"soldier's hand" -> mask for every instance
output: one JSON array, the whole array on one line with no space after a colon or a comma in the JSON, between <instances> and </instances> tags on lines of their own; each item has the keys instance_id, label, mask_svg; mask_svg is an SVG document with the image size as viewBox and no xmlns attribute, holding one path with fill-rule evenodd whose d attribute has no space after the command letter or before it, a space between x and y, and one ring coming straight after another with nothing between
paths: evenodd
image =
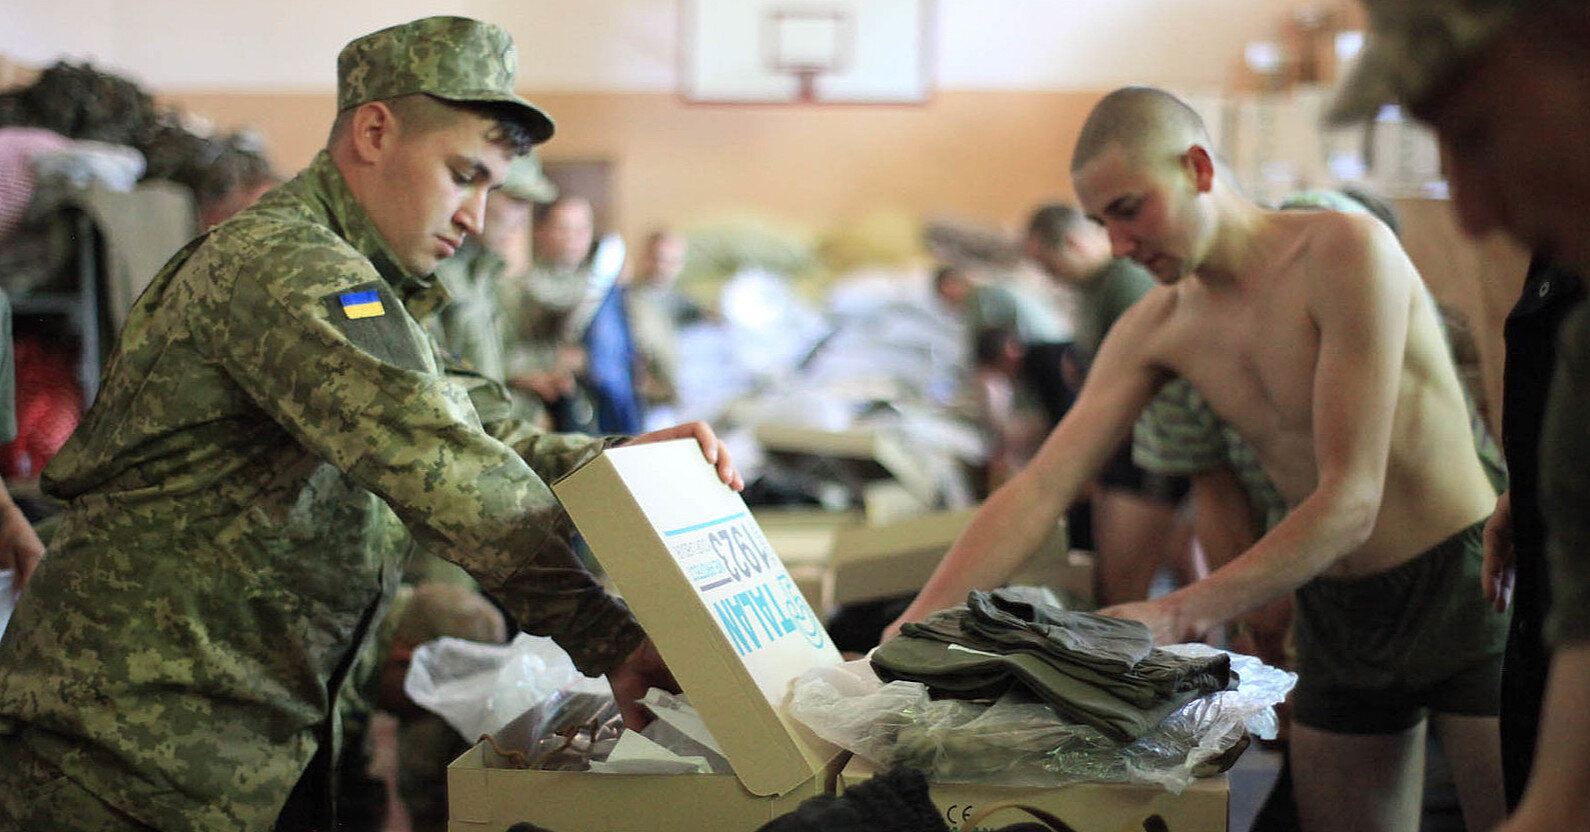
<instances>
[{"instance_id":1,"label":"soldier's hand","mask_svg":"<svg viewBox=\"0 0 1590 832\"><path fill-rule=\"evenodd\" d=\"M510 377L507 381L509 387L531 394L545 402L552 403L573 392L575 386L573 377L566 374L554 372L526 373Z\"/></svg>"},{"instance_id":2,"label":"soldier's hand","mask_svg":"<svg viewBox=\"0 0 1590 832\"><path fill-rule=\"evenodd\" d=\"M1188 627L1178 621L1179 617L1171 607L1161 599L1154 601L1132 602L1115 605L1099 611L1100 615L1139 621L1146 625L1152 633L1154 644L1158 646L1187 642L1201 637L1201 633L1192 632Z\"/></svg>"},{"instance_id":3,"label":"soldier's hand","mask_svg":"<svg viewBox=\"0 0 1590 832\"><path fill-rule=\"evenodd\" d=\"M1509 490L1502 493L1498 499L1492 515L1487 521L1483 529L1482 590L1497 612L1505 611L1510 602L1514 586L1516 557L1513 542L1513 530Z\"/></svg>"},{"instance_id":4,"label":"soldier's hand","mask_svg":"<svg viewBox=\"0 0 1590 832\"><path fill-rule=\"evenodd\" d=\"M651 640L647 638L615 669L608 673L608 679L620 711L625 730L639 730L651 721L651 717L639 702L649 688L656 687L675 693L681 692L679 686Z\"/></svg>"},{"instance_id":5,"label":"soldier's hand","mask_svg":"<svg viewBox=\"0 0 1590 832\"><path fill-rule=\"evenodd\" d=\"M0 569L10 569L14 571L13 591L19 592L28 582L45 552L44 545L22 512L10 503L7 494L6 505L0 506ZM0 482L0 490L5 488Z\"/></svg>"},{"instance_id":6,"label":"soldier's hand","mask_svg":"<svg viewBox=\"0 0 1590 832\"><path fill-rule=\"evenodd\" d=\"M637 444L683 438L696 438L707 461L715 465L721 480L735 490L740 491L744 486L743 480L733 465L727 448L706 423L697 421L658 430L636 436L625 444Z\"/></svg>"}]
</instances>

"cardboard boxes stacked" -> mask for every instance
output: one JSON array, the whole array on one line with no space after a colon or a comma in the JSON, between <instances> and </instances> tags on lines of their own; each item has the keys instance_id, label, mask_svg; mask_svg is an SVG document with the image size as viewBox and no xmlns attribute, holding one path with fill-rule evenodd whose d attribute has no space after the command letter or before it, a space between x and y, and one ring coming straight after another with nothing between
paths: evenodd
<instances>
[{"instance_id":1,"label":"cardboard boxes stacked","mask_svg":"<svg viewBox=\"0 0 1590 832\"><path fill-rule=\"evenodd\" d=\"M450 832L499 832L525 820L552 832L750 832L814 795L839 790L870 775L860 764L840 772L846 755L791 721L782 708L791 682L810 667L840 661L831 642L737 494L722 485L692 439L611 449L553 487L724 750L736 774L634 775L511 769L483 742L449 767ZM1175 832L1224 831L1228 788L1224 776L1202 781L1177 796L1155 788L1086 784L1050 790L936 784L932 797L954 830L980 807L1013 801L1049 808L1082 832L1141 828L1141 819L1155 813Z\"/></svg>"}]
</instances>

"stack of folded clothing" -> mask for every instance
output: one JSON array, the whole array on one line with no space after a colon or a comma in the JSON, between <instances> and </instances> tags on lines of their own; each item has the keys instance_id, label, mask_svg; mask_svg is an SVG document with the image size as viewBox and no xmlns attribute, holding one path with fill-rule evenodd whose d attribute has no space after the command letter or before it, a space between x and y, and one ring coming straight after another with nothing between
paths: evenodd
<instances>
[{"instance_id":1,"label":"stack of folded clothing","mask_svg":"<svg viewBox=\"0 0 1590 832\"><path fill-rule=\"evenodd\" d=\"M975 700L996 698L1014 687L1022 688L1053 707L1064 718L1094 727L1121 743L1134 741L1192 699L1236 686L1226 654L1197 658L1180 657L1153 647L1151 632L1139 622L1034 605L998 590L990 594L973 590L965 604L941 611L920 622L904 625L901 635L875 650L870 660L881 679L915 681L926 685L935 697Z\"/></svg>"}]
</instances>

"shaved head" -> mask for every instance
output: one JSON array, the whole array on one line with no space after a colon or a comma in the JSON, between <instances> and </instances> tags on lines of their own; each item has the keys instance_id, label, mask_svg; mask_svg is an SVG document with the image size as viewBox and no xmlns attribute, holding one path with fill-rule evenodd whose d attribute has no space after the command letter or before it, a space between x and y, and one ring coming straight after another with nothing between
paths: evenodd
<instances>
[{"instance_id":1,"label":"shaved head","mask_svg":"<svg viewBox=\"0 0 1590 832\"><path fill-rule=\"evenodd\" d=\"M1212 151L1212 145L1203 121L1194 110L1173 95L1152 87L1125 87L1108 94L1092 110L1081 131L1072 158L1071 169L1074 174L1112 146L1120 146L1132 159L1144 161L1178 156L1194 143Z\"/></svg>"}]
</instances>

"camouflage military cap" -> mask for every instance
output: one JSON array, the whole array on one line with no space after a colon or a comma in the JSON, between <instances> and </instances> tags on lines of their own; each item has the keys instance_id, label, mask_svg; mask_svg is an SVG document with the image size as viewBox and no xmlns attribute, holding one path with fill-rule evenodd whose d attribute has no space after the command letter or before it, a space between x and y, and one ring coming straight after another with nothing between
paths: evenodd
<instances>
[{"instance_id":1,"label":"camouflage military cap","mask_svg":"<svg viewBox=\"0 0 1590 832\"><path fill-rule=\"evenodd\" d=\"M1541 3L1533 0L1363 0L1371 22L1366 41L1353 72L1340 89L1325 119L1331 125L1340 126L1373 118L1382 106L1389 103L1418 104L1456 77L1468 61L1477 55L1513 22L1518 13Z\"/></svg>"},{"instance_id":2,"label":"camouflage military cap","mask_svg":"<svg viewBox=\"0 0 1590 832\"><path fill-rule=\"evenodd\" d=\"M555 125L545 113L513 92L518 54L509 34L499 26L464 17L439 16L420 19L365 35L347 44L338 56L338 112L366 103L421 92L449 101L511 104L537 144L552 137Z\"/></svg>"},{"instance_id":3,"label":"camouflage military cap","mask_svg":"<svg viewBox=\"0 0 1590 832\"><path fill-rule=\"evenodd\" d=\"M514 159L510 166L501 190L507 195L520 200L538 202L548 202L556 198L558 194L557 186L545 175L539 159L533 151Z\"/></svg>"}]
</instances>

